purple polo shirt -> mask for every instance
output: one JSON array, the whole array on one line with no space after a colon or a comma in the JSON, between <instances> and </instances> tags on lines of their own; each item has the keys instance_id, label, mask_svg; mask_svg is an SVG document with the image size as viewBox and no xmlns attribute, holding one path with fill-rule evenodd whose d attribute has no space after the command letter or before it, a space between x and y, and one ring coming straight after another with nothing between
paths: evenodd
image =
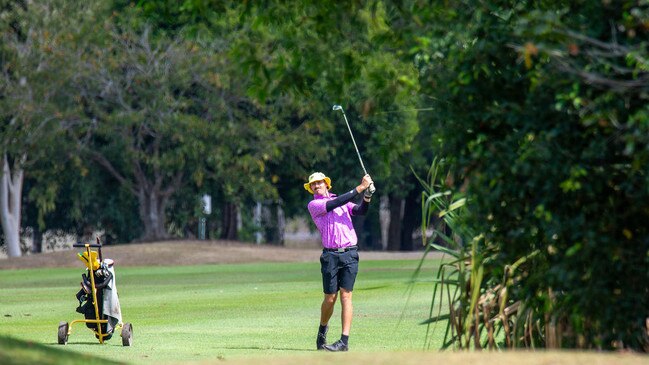
<instances>
[{"instance_id":1,"label":"purple polo shirt","mask_svg":"<svg viewBox=\"0 0 649 365\"><path fill-rule=\"evenodd\" d=\"M320 232L322 240L322 244L324 248L337 248L357 245L357 237L352 222L351 217L352 209L356 204L349 202L339 207L335 208L330 212L326 212L326 202L335 198L336 194L331 194L329 198L315 193L313 200L308 203L308 209L315 224Z\"/></svg>"}]
</instances>

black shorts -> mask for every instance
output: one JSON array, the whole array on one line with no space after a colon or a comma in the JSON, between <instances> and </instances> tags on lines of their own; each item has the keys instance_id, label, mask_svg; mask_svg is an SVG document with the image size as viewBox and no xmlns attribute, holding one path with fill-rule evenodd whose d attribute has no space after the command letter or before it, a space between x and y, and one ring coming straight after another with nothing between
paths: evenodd
<instances>
[{"instance_id":1,"label":"black shorts","mask_svg":"<svg viewBox=\"0 0 649 365\"><path fill-rule=\"evenodd\" d=\"M323 283L323 289L325 294L336 294L341 287L352 292L358 271L359 256L357 249L352 249L345 252L328 251L324 250L320 258Z\"/></svg>"}]
</instances>

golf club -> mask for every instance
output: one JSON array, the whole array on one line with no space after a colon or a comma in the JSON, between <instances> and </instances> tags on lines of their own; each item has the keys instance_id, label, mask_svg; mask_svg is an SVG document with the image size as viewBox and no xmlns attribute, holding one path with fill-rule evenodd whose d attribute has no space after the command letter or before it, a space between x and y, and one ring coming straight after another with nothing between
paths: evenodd
<instances>
[{"instance_id":1,"label":"golf club","mask_svg":"<svg viewBox=\"0 0 649 365\"><path fill-rule=\"evenodd\" d=\"M332 111L333 110L335 111L340 110L342 113L345 121L350 134L351 138L359 159L359 161L363 170L364 174L366 175L368 174L363 162L358 148L356 143L351 129L345 113L344 110L341 105L333 105ZM373 183L370 187L372 193L373 193L375 189Z\"/></svg>"}]
</instances>

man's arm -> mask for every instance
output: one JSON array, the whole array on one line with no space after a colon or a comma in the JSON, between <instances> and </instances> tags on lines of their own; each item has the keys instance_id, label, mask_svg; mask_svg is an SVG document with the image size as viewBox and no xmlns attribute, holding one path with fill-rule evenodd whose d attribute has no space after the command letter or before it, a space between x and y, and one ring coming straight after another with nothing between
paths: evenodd
<instances>
[{"instance_id":1,"label":"man's arm","mask_svg":"<svg viewBox=\"0 0 649 365\"><path fill-rule=\"evenodd\" d=\"M357 216L362 216L366 214L368 210L369 206L369 199L366 198L368 197L364 197L363 200L360 205L355 205L352 209L352 215Z\"/></svg>"},{"instance_id":2,"label":"man's arm","mask_svg":"<svg viewBox=\"0 0 649 365\"><path fill-rule=\"evenodd\" d=\"M329 212L336 208L341 206L345 204L355 198L359 193L357 189L353 189L353 190L338 196L334 199L330 200L326 202L326 211Z\"/></svg>"},{"instance_id":3,"label":"man's arm","mask_svg":"<svg viewBox=\"0 0 649 365\"><path fill-rule=\"evenodd\" d=\"M352 209L352 214L355 215L364 215L367 213L370 201L371 201L372 196L375 192L376 190L373 185L372 183L364 192L363 200L362 201L360 205L355 205Z\"/></svg>"},{"instance_id":4,"label":"man's arm","mask_svg":"<svg viewBox=\"0 0 649 365\"><path fill-rule=\"evenodd\" d=\"M326 206L327 213L336 208L345 204L355 198L359 194L364 191L373 183L371 178L369 175L365 175L362 179L360 185L350 191L339 196L334 199L327 201Z\"/></svg>"}]
</instances>

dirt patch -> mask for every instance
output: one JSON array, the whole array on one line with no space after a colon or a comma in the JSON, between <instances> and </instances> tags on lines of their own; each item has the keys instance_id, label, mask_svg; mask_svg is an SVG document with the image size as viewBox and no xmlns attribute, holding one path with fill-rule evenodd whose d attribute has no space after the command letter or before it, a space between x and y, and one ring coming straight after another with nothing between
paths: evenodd
<instances>
[{"instance_id":1,"label":"dirt patch","mask_svg":"<svg viewBox=\"0 0 649 365\"><path fill-rule=\"evenodd\" d=\"M288 248L277 246L259 245L236 242L216 240L212 241L170 241L150 243L107 245L102 248L103 257L113 259L118 266L166 266L208 264L269 262L317 262L321 253L319 249ZM53 267L78 267L80 263L75 254L83 249L76 249L70 250L24 256L18 258L0 259L0 269L48 268ZM362 260L417 259L422 257L423 252L387 252L365 251L360 253Z\"/></svg>"}]
</instances>

